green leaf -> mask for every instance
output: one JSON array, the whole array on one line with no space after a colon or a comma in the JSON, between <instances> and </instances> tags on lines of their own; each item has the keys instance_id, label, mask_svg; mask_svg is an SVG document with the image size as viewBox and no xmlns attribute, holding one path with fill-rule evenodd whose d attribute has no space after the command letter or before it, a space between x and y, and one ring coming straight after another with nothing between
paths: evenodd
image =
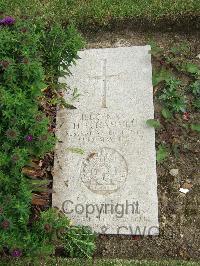
<instances>
[{"instance_id":1,"label":"green leaf","mask_svg":"<svg viewBox=\"0 0 200 266\"><path fill-rule=\"evenodd\" d=\"M172 117L172 113L168 110L170 109L165 108L163 109L162 110L162 116L166 119L171 119Z\"/></svg>"},{"instance_id":2,"label":"green leaf","mask_svg":"<svg viewBox=\"0 0 200 266\"><path fill-rule=\"evenodd\" d=\"M62 106L63 106L68 109L78 109L73 105L71 104L66 102L64 98L60 97L59 99Z\"/></svg>"},{"instance_id":3,"label":"green leaf","mask_svg":"<svg viewBox=\"0 0 200 266\"><path fill-rule=\"evenodd\" d=\"M165 160L169 154L167 148L163 145L159 145L156 155L157 162L159 163Z\"/></svg>"},{"instance_id":4,"label":"green leaf","mask_svg":"<svg viewBox=\"0 0 200 266\"><path fill-rule=\"evenodd\" d=\"M196 81L189 86L189 89L194 96L196 96L200 95L200 80L198 80Z\"/></svg>"},{"instance_id":5,"label":"green leaf","mask_svg":"<svg viewBox=\"0 0 200 266\"><path fill-rule=\"evenodd\" d=\"M82 94L78 93L78 89L76 87L73 92L73 100L77 99L77 98Z\"/></svg>"},{"instance_id":6,"label":"green leaf","mask_svg":"<svg viewBox=\"0 0 200 266\"><path fill-rule=\"evenodd\" d=\"M200 72L200 71L199 67L195 64L190 63L186 63L185 67L186 71L192 74L196 74Z\"/></svg>"},{"instance_id":7,"label":"green leaf","mask_svg":"<svg viewBox=\"0 0 200 266\"><path fill-rule=\"evenodd\" d=\"M179 159L179 146L177 144L173 144L175 145L172 145L172 149L173 153L177 159L178 157Z\"/></svg>"},{"instance_id":8,"label":"green leaf","mask_svg":"<svg viewBox=\"0 0 200 266\"><path fill-rule=\"evenodd\" d=\"M146 121L146 124L151 127L156 128L160 128L161 126L160 122L158 120L152 119L150 119Z\"/></svg>"},{"instance_id":9,"label":"green leaf","mask_svg":"<svg viewBox=\"0 0 200 266\"><path fill-rule=\"evenodd\" d=\"M172 77L172 74L164 68L161 68L161 70L154 70L153 73L153 79L152 77L153 86L157 86L160 82L165 81L166 81Z\"/></svg>"},{"instance_id":10,"label":"green leaf","mask_svg":"<svg viewBox=\"0 0 200 266\"><path fill-rule=\"evenodd\" d=\"M46 83L42 82L38 82L37 85L38 88L43 92L48 86Z\"/></svg>"},{"instance_id":11,"label":"green leaf","mask_svg":"<svg viewBox=\"0 0 200 266\"><path fill-rule=\"evenodd\" d=\"M32 186L42 186L47 185L52 181L50 180L35 180L33 179L28 182L30 182Z\"/></svg>"},{"instance_id":12,"label":"green leaf","mask_svg":"<svg viewBox=\"0 0 200 266\"><path fill-rule=\"evenodd\" d=\"M189 43L181 43L181 44L174 46L169 50L175 55L182 55L180 54L188 55L189 51L190 53L190 48L188 44Z\"/></svg>"},{"instance_id":13,"label":"green leaf","mask_svg":"<svg viewBox=\"0 0 200 266\"><path fill-rule=\"evenodd\" d=\"M84 150L83 150L79 148L69 148L67 149L73 153L81 154L82 156L84 154Z\"/></svg>"},{"instance_id":14,"label":"green leaf","mask_svg":"<svg viewBox=\"0 0 200 266\"><path fill-rule=\"evenodd\" d=\"M200 132L200 124L191 124L191 129L195 131Z\"/></svg>"},{"instance_id":15,"label":"green leaf","mask_svg":"<svg viewBox=\"0 0 200 266\"><path fill-rule=\"evenodd\" d=\"M196 99L198 100L194 100L192 104L193 104L193 105L196 109L200 109L200 99Z\"/></svg>"},{"instance_id":16,"label":"green leaf","mask_svg":"<svg viewBox=\"0 0 200 266\"><path fill-rule=\"evenodd\" d=\"M151 41L150 40L149 44L151 47L151 51L150 49L149 54L151 54L156 57L157 56L161 56L159 55L163 54L163 49L159 47L156 43L157 42Z\"/></svg>"}]
</instances>

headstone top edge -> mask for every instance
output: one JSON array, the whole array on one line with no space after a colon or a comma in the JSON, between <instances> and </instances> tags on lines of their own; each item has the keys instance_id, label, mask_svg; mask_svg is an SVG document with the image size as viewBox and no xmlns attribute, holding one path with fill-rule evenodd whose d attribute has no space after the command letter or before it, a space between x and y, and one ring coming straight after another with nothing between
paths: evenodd
<instances>
[{"instance_id":1,"label":"headstone top edge","mask_svg":"<svg viewBox=\"0 0 200 266\"><path fill-rule=\"evenodd\" d=\"M94 51L98 52L105 51L114 51L112 52L123 49L124 50L137 50L142 48L146 48L147 51L151 50L151 46L149 45L138 45L136 46L127 46L113 47L109 47L95 48L91 48L87 49L87 48L80 50L79 53L90 52Z\"/></svg>"}]
</instances>

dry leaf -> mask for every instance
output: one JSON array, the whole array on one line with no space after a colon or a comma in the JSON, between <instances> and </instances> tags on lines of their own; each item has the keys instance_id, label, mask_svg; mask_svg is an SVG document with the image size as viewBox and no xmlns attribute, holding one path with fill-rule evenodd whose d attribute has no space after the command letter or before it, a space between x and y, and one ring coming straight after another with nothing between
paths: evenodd
<instances>
[{"instance_id":1,"label":"dry leaf","mask_svg":"<svg viewBox=\"0 0 200 266\"><path fill-rule=\"evenodd\" d=\"M49 203L48 202L47 200L42 198L38 198L34 196L33 195L32 201L32 205L36 205L45 206Z\"/></svg>"},{"instance_id":2,"label":"dry leaf","mask_svg":"<svg viewBox=\"0 0 200 266\"><path fill-rule=\"evenodd\" d=\"M27 167L23 167L25 168L22 168L22 173L30 177L41 177L45 174L44 173L41 169L36 169Z\"/></svg>"},{"instance_id":3,"label":"dry leaf","mask_svg":"<svg viewBox=\"0 0 200 266\"><path fill-rule=\"evenodd\" d=\"M191 190L190 189L194 186L190 183L187 183L187 182L183 184L182 187L182 188L187 189Z\"/></svg>"}]
</instances>

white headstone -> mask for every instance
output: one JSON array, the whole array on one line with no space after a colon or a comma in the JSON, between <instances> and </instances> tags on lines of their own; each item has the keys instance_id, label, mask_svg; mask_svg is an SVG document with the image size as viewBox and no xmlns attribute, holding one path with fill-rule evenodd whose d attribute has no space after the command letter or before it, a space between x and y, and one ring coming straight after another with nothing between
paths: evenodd
<instances>
[{"instance_id":1,"label":"white headstone","mask_svg":"<svg viewBox=\"0 0 200 266\"><path fill-rule=\"evenodd\" d=\"M71 218L74 223L89 226L98 233L109 234L158 235L158 213L157 190L155 135L154 130L146 125L146 120L154 118L151 60L150 46L128 47L84 50L79 53L81 59L71 68L72 76L60 80L72 88L77 88L80 96L74 105L78 108L73 110L65 109L59 110L57 116L57 134L58 142L55 156L53 205L61 209ZM68 99L68 93L64 96Z\"/></svg>"}]
</instances>

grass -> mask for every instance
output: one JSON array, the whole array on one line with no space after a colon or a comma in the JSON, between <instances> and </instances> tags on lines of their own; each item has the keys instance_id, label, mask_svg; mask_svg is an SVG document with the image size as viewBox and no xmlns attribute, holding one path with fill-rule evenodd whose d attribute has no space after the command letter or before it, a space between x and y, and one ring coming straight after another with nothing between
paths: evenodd
<instances>
[{"instance_id":1,"label":"grass","mask_svg":"<svg viewBox=\"0 0 200 266\"><path fill-rule=\"evenodd\" d=\"M136 0L28 0L7 0L6 3L8 16L14 10L24 15L36 12L38 13L38 9L41 10L42 17L46 14L51 19L55 18L55 16L65 22L71 21L76 24L81 25L93 25L91 24L105 25L114 20L120 20L136 18L141 18L156 22L157 19L164 18L168 18L174 20L181 17L190 15L200 17L200 1L196 0L141 0L140 1ZM49 13L44 11L50 8L53 12ZM0 3L0 9L4 7L4 3ZM34 11L34 6L37 7ZM20 6L23 8L18 8Z\"/></svg>"},{"instance_id":2,"label":"grass","mask_svg":"<svg viewBox=\"0 0 200 266\"><path fill-rule=\"evenodd\" d=\"M136 260L117 260L119 259L113 260L99 260L91 261L93 260L74 259L50 258L47 258L36 261L34 258L34 260L28 259L20 259L20 261L13 261L15 260L9 261L1 262L1 266L22 266L26 265L37 266L41 265L44 266L90 266L94 265L97 266L141 266L139 265L146 266L195 266L200 265L196 262L190 262L174 260L166 261L154 261L140 260L142 261Z\"/></svg>"}]
</instances>

